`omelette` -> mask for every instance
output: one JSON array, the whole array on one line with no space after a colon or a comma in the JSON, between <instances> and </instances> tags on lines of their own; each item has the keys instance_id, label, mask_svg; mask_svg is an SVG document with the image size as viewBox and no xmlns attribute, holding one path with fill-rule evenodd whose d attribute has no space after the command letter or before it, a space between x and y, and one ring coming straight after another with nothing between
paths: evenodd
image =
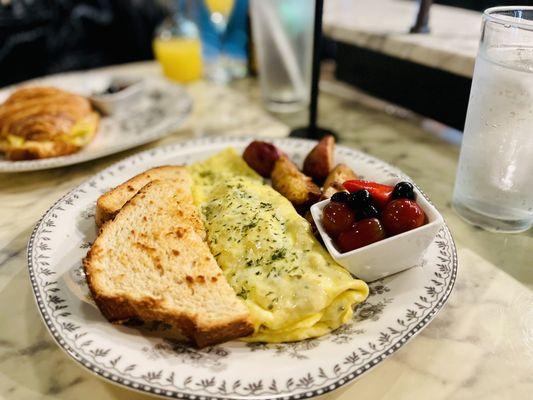
<instances>
[{"instance_id":1,"label":"omelette","mask_svg":"<svg viewBox=\"0 0 533 400\"><path fill-rule=\"evenodd\" d=\"M364 301L368 295L368 288L365 282L352 277L349 272L336 263L313 235L309 223L299 215L288 200L263 181L233 149L227 149L204 161L189 166L194 182L193 192L196 205L200 208L207 232L209 246L230 285L248 307L255 332L243 340L259 342L281 342L296 341L320 336L332 331L351 319L354 306Z\"/></svg>"}]
</instances>

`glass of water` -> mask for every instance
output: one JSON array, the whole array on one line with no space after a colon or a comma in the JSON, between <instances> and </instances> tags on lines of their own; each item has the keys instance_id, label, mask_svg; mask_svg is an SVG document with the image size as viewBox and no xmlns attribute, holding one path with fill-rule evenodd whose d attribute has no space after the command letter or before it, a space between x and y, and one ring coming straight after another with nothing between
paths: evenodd
<instances>
[{"instance_id":1,"label":"glass of water","mask_svg":"<svg viewBox=\"0 0 533 400\"><path fill-rule=\"evenodd\" d=\"M276 112L290 112L297 111L307 106L309 102L312 59L314 10L315 0L251 0L252 32L258 60L259 79L263 98L267 109Z\"/></svg>"},{"instance_id":2,"label":"glass of water","mask_svg":"<svg viewBox=\"0 0 533 400\"><path fill-rule=\"evenodd\" d=\"M508 232L522 232L533 226L533 7L491 7L484 12L481 42L476 60L452 204L457 213L471 223L491 231Z\"/></svg>"}]
</instances>

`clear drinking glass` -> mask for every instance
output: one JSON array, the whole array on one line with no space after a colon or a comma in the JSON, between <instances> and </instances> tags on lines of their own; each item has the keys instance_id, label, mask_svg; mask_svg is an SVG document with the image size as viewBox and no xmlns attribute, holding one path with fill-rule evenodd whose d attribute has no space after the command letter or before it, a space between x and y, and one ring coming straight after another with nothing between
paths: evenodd
<instances>
[{"instance_id":1,"label":"clear drinking glass","mask_svg":"<svg viewBox=\"0 0 533 400\"><path fill-rule=\"evenodd\" d=\"M165 76L170 79L179 82L184 83L200 79L202 75L202 64L201 43L198 28L194 21L196 16L196 12L194 0L181 0L170 3L170 8L171 14L156 30L153 42L153 48L155 56L162 68Z\"/></svg>"},{"instance_id":2,"label":"clear drinking glass","mask_svg":"<svg viewBox=\"0 0 533 400\"><path fill-rule=\"evenodd\" d=\"M309 101L312 60L312 44L315 0L251 0L252 33L257 54L259 77L262 94L267 109L277 112L292 112L306 107Z\"/></svg>"},{"instance_id":3,"label":"clear drinking glass","mask_svg":"<svg viewBox=\"0 0 533 400\"><path fill-rule=\"evenodd\" d=\"M222 52L222 44L228 25L228 21L234 6L235 0L204 0L206 8L209 14L209 19L214 29L216 36L216 46L213 52L206 58L206 74L209 79L219 83L227 83L231 78L231 77L225 65L225 61Z\"/></svg>"},{"instance_id":4,"label":"clear drinking glass","mask_svg":"<svg viewBox=\"0 0 533 400\"><path fill-rule=\"evenodd\" d=\"M533 7L522 7L492 7L484 12L481 41L476 61L453 199L453 206L457 213L469 222L491 231L518 232L529 229L533 224Z\"/></svg>"}]
</instances>

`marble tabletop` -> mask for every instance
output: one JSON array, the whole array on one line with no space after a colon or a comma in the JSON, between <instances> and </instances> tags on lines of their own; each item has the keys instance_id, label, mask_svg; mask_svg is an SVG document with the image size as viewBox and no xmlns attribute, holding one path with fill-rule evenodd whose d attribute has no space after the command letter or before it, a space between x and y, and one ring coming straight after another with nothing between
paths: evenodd
<instances>
[{"instance_id":1,"label":"marble tabletop","mask_svg":"<svg viewBox=\"0 0 533 400\"><path fill-rule=\"evenodd\" d=\"M349 97L323 93L320 102L320 120L323 125L335 129L339 134L341 143L360 149L394 164L415 179L444 215L455 239L459 253L459 275L449 302L430 325L417 337L384 362L355 382L322 398L350 400L356 398L379 399L528 399L533 391L533 232L515 235L497 235L471 227L458 218L449 207L459 148L424 131L420 120L410 116L404 117L362 105ZM56 199L95 172L140 149L136 149L103 159L61 169L12 175L0 174L0 399L121 399L142 400L150 397L112 385L84 371L56 346L40 319L30 288L26 264L26 244L34 224ZM247 79L225 87L199 82L186 87L196 101L195 111L185 126L173 135L141 149L203 135L242 134L281 136L288 134L288 125L303 124L304 114L271 117L262 110L255 80ZM119 67L123 73L157 74L158 70L152 63Z\"/></svg>"},{"instance_id":2,"label":"marble tabletop","mask_svg":"<svg viewBox=\"0 0 533 400\"><path fill-rule=\"evenodd\" d=\"M414 23L418 8L418 2L401 0L327 0L324 6L324 31L326 35L336 40L359 46L395 57L467 77L472 75L481 32L481 13L464 9L436 4L431 5L429 22L430 32L426 34L409 34L409 30Z\"/></svg>"}]
</instances>

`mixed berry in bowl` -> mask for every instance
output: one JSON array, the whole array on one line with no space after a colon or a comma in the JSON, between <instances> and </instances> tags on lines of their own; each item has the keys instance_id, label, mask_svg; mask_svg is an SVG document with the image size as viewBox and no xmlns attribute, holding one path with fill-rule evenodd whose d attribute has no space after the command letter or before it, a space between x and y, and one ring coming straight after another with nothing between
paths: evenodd
<instances>
[{"instance_id":1,"label":"mixed berry in bowl","mask_svg":"<svg viewBox=\"0 0 533 400\"><path fill-rule=\"evenodd\" d=\"M394 186L385 185L374 182L361 180L350 180L345 182L343 186L347 191L338 192L332 196L329 203L324 207L322 217L322 225L342 253L357 249L395 235L415 229L427 223L426 215L416 201L416 195L413 185L408 182L400 182Z\"/></svg>"}]
</instances>

